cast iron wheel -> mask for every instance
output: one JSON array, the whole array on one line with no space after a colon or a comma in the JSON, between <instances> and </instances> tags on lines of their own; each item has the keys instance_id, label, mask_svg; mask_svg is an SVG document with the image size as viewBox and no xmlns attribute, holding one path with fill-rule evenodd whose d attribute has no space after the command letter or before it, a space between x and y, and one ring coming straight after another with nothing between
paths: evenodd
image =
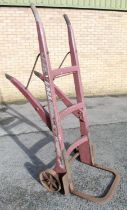
<instances>
[{"instance_id":1,"label":"cast iron wheel","mask_svg":"<svg viewBox=\"0 0 127 210\"><path fill-rule=\"evenodd\" d=\"M52 192L56 192L60 191L61 187L61 184L57 173L52 169L47 169L49 170L43 171L39 174L39 178L41 183L48 191Z\"/></svg>"}]
</instances>

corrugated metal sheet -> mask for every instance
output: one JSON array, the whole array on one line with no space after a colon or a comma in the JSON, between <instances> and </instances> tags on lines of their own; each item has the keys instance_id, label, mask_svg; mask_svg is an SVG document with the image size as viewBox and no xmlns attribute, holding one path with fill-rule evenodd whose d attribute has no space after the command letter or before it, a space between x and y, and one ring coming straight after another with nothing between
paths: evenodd
<instances>
[{"instance_id":1,"label":"corrugated metal sheet","mask_svg":"<svg viewBox=\"0 0 127 210\"><path fill-rule=\"evenodd\" d=\"M0 5L11 6L28 6L32 3L38 6L53 7L59 7L76 8L82 8L101 9L118 10L127 10L127 0L0 0Z\"/></svg>"}]
</instances>

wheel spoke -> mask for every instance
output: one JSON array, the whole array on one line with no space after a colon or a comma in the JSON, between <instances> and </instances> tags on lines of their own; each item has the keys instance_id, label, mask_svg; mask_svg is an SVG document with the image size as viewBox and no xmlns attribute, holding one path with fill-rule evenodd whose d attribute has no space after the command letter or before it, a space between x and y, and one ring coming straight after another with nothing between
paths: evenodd
<instances>
[{"instance_id":1,"label":"wheel spoke","mask_svg":"<svg viewBox=\"0 0 127 210\"><path fill-rule=\"evenodd\" d=\"M49 178L48 174L45 172L43 175L44 178L48 180Z\"/></svg>"},{"instance_id":2,"label":"wheel spoke","mask_svg":"<svg viewBox=\"0 0 127 210\"><path fill-rule=\"evenodd\" d=\"M51 173L49 178L50 182L54 182L54 177L52 177Z\"/></svg>"},{"instance_id":3,"label":"wheel spoke","mask_svg":"<svg viewBox=\"0 0 127 210\"><path fill-rule=\"evenodd\" d=\"M50 183L49 188L50 186L50 190L54 191L54 189L52 185L52 183Z\"/></svg>"},{"instance_id":4,"label":"wheel spoke","mask_svg":"<svg viewBox=\"0 0 127 210\"><path fill-rule=\"evenodd\" d=\"M55 181L53 183L52 181L52 185L56 188L54 189L58 189L58 187Z\"/></svg>"}]
</instances>

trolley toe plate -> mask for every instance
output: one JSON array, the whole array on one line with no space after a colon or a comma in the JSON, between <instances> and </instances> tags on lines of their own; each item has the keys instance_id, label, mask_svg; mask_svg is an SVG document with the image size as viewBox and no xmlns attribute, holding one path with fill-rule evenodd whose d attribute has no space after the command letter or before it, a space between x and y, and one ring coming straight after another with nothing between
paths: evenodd
<instances>
[{"instance_id":1,"label":"trolley toe plate","mask_svg":"<svg viewBox=\"0 0 127 210\"><path fill-rule=\"evenodd\" d=\"M101 204L105 203L112 199L113 196L120 181L120 177L119 174L118 174L113 170L109 168L101 166L102 165L94 164L93 167L106 171L112 173L114 177L110 186L110 189L109 187L107 193L106 193L101 196L97 196L99 197L91 195L90 195L83 192L81 192L77 190L73 187L71 189L71 185L70 188L70 192L75 195L83 199L85 199L96 203Z\"/></svg>"}]
</instances>

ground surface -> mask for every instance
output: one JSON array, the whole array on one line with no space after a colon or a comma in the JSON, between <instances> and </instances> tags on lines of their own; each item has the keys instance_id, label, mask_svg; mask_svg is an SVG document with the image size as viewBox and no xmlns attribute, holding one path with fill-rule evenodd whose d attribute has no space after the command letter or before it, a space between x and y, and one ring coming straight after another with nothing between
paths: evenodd
<instances>
[{"instance_id":1,"label":"ground surface","mask_svg":"<svg viewBox=\"0 0 127 210\"><path fill-rule=\"evenodd\" d=\"M86 101L90 127L90 135L91 139L96 145L96 162L114 168L121 173L121 181L116 193L113 198L109 203L102 205L98 205L94 203L84 200L72 195L64 196L59 193L49 193L38 183L38 175L39 171L53 166L55 157L51 134L34 111L29 104L1 106L0 109L0 210L72 210L70 209L77 210L127 210L127 97L99 97L95 98L87 98ZM86 192L93 194L101 194L106 186L111 181L111 175L97 170L82 164L78 161L74 161L72 168L76 187ZM74 138L78 137L78 123L73 121L73 118L67 118L63 125L65 129L65 137L66 145L70 144ZM63 106L59 103L60 110Z\"/></svg>"}]
</instances>

